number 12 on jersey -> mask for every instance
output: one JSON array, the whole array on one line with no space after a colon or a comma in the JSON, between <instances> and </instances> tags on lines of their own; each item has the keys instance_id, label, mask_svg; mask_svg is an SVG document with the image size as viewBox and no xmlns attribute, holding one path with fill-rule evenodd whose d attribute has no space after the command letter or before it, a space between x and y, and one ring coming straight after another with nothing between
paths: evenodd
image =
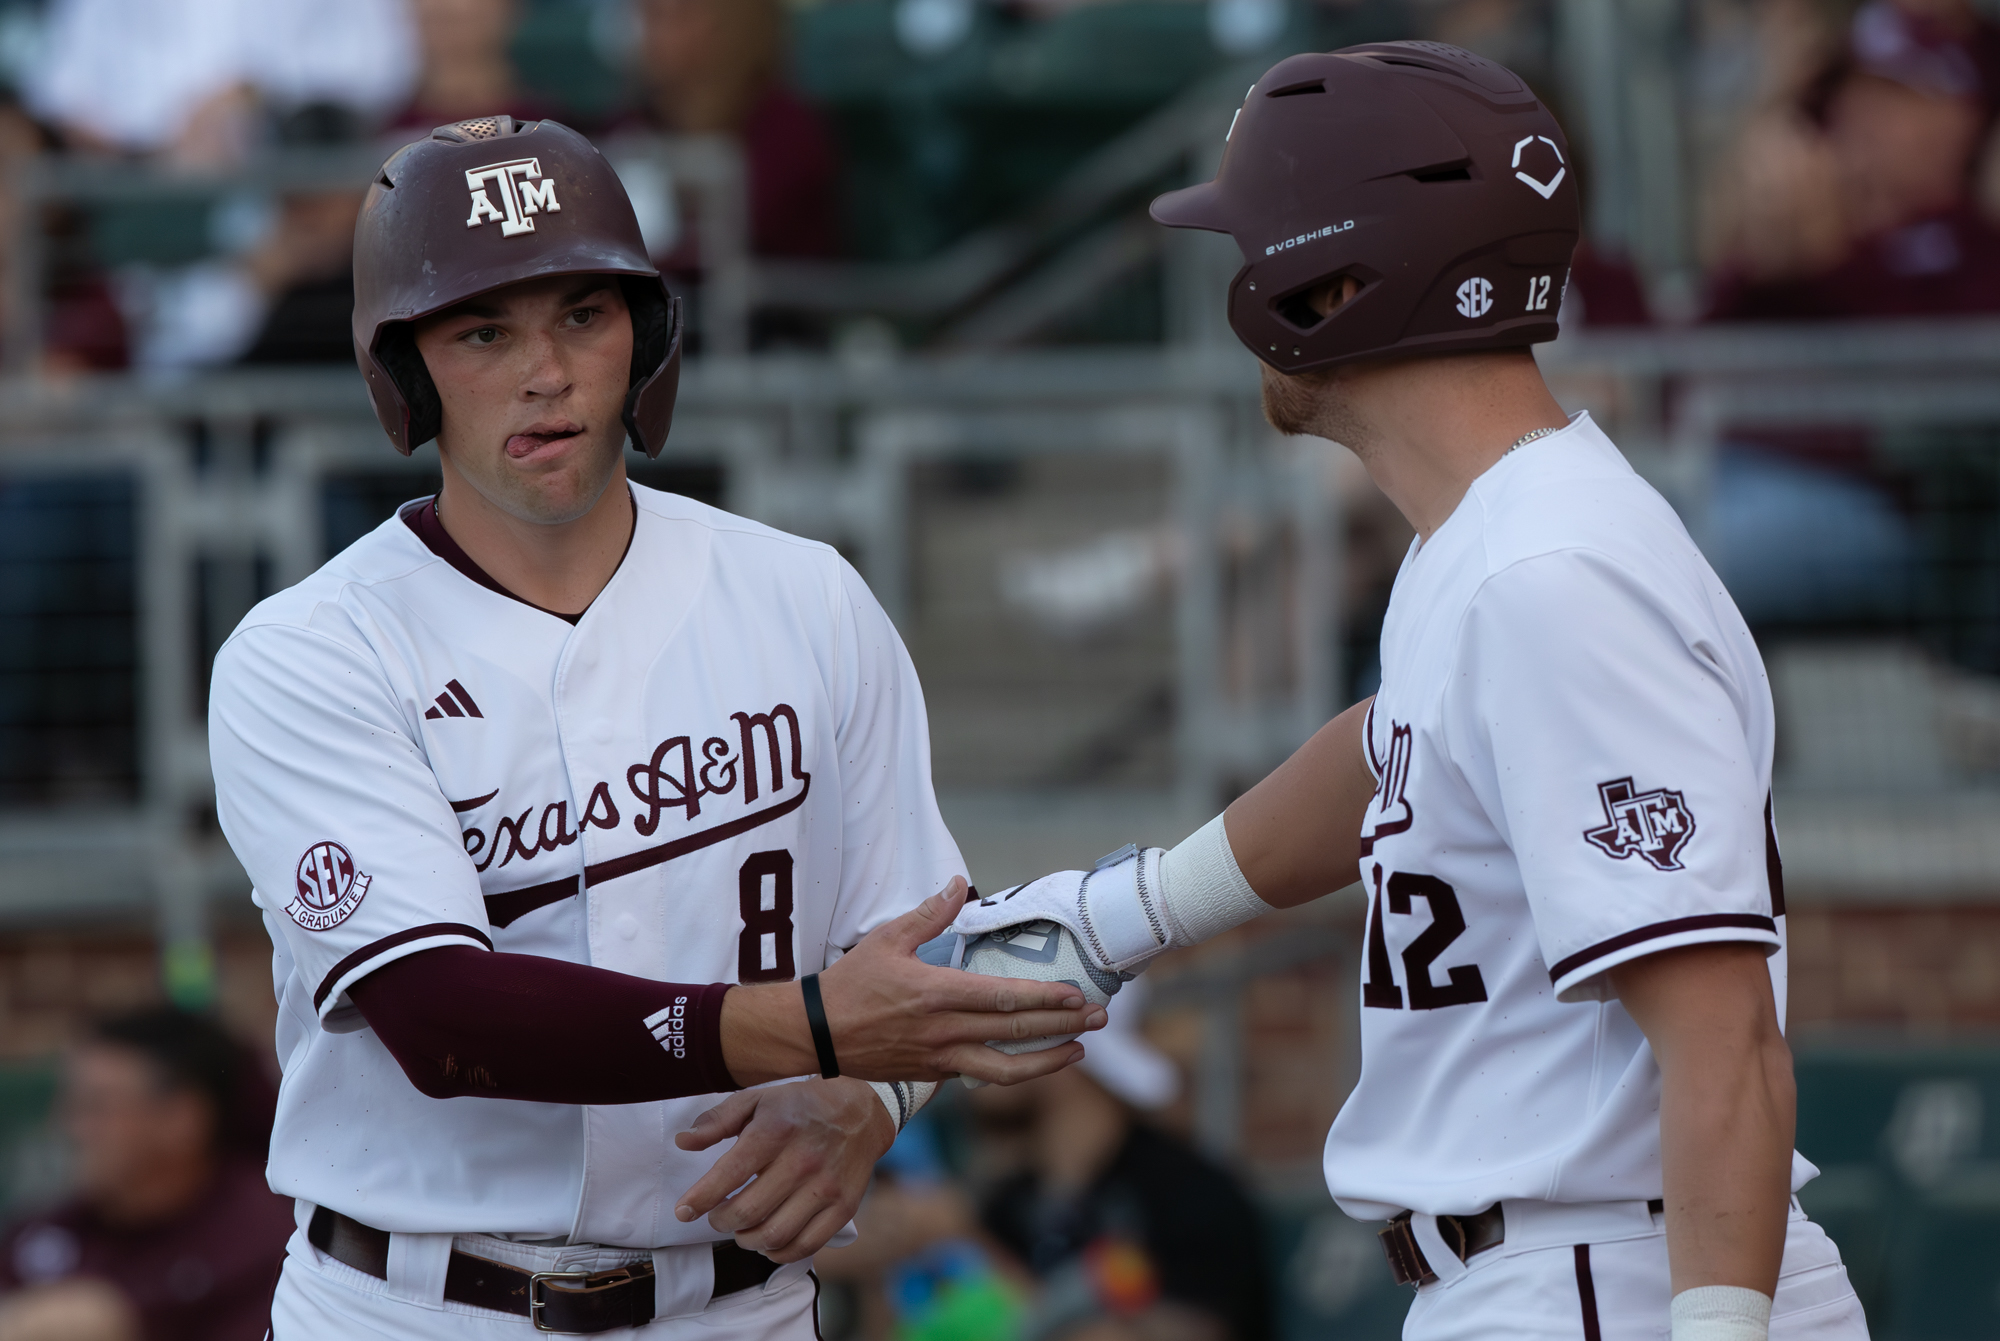
<instances>
[{"instance_id":1,"label":"number 12 on jersey","mask_svg":"<svg viewBox=\"0 0 2000 1341\"><path fill-rule=\"evenodd\" d=\"M1447 982L1441 986L1432 980L1432 963L1467 929L1454 888L1433 876L1393 871L1386 876L1387 912L1401 916L1412 915L1415 899L1424 899L1430 912L1430 924L1401 951L1411 1010L1425 1010L1487 1001L1488 996L1477 965L1457 965L1447 969ZM1367 973L1363 988L1364 1007L1403 1009L1405 992L1395 984L1384 925L1384 871L1378 862L1371 870L1373 888L1367 920Z\"/></svg>"}]
</instances>

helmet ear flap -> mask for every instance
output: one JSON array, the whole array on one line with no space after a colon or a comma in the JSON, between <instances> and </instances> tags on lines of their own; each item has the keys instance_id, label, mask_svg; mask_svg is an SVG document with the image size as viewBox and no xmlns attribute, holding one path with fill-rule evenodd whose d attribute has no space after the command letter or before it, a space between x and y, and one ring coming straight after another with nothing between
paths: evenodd
<instances>
[{"instance_id":1,"label":"helmet ear flap","mask_svg":"<svg viewBox=\"0 0 2000 1341\"><path fill-rule=\"evenodd\" d=\"M386 327L377 343L375 357L392 378L406 405L407 419L406 448L410 451L436 437L441 430L442 409L440 396L415 341L414 327L409 322L399 322Z\"/></svg>"},{"instance_id":2,"label":"helmet ear flap","mask_svg":"<svg viewBox=\"0 0 2000 1341\"><path fill-rule=\"evenodd\" d=\"M630 313L634 336L630 381L633 386L642 385L665 361L672 330L669 309L670 301L658 282L630 276L619 276L619 284Z\"/></svg>"},{"instance_id":3,"label":"helmet ear flap","mask_svg":"<svg viewBox=\"0 0 2000 1341\"><path fill-rule=\"evenodd\" d=\"M661 453L670 430L679 377L682 348L682 305L679 299L670 297L657 279L623 276L619 281L632 319L633 345L630 388L621 414L633 448L654 459Z\"/></svg>"}]
</instances>

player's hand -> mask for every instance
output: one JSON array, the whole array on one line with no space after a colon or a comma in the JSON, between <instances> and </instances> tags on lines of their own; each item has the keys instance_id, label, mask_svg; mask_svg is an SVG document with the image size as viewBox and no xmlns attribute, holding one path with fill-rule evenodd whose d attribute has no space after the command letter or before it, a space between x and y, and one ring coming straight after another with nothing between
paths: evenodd
<instances>
[{"instance_id":1,"label":"player's hand","mask_svg":"<svg viewBox=\"0 0 2000 1341\"><path fill-rule=\"evenodd\" d=\"M948 929L968 894L964 880L955 877L942 892L872 933L818 978L841 1075L876 1080L943 1080L961 1074L991 1083L1011 1084L1056 1071L1083 1056L1083 1047L1073 1042L1037 1053L1011 1055L983 1046L990 1041L1013 1041L1099 1029L1107 1017L1070 984L975 975L925 964L915 957L916 948ZM819 1071L797 983L735 988L725 997L721 1021L725 1065L738 1083L747 1085Z\"/></svg>"},{"instance_id":2,"label":"player's hand","mask_svg":"<svg viewBox=\"0 0 2000 1341\"><path fill-rule=\"evenodd\" d=\"M1083 1056L1075 1043L1015 1058L985 1046L988 1041L1017 1041L1100 1028L1106 1014L1068 983L973 975L925 964L914 956L919 947L947 930L969 893L963 880L955 878L944 891L869 936L819 977L841 1072L867 1079L941 1080L960 1074L991 1083L1010 1084L1052 1072Z\"/></svg>"},{"instance_id":3,"label":"player's hand","mask_svg":"<svg viewBox=\"0 0 2000 1341\"><path fill-rule=\"evenodd\" d=\"M675 1215L685 1223L706 1214L713 1228L734 1234L735 1242L783 1264L812 1256L853 1217L869 1184L874 1165L895 1139L895 1126L879 1096L863 1081L844 1079L812 1080L740 1092L698 1116L690 1129L675 1135L678 1148L699 1152L733 1136L737 1142L680 1198Z\"/></svg>"},{"instance_id":4,"label":"player's hand","mask_svg":"<svg viewBox=\"0 0 2000 1341\"><path fill-rule=\"evenodd\" d=\"M950 930L969 939L1033 922L1053 921L1069 930L1085 953L1100 970L1115 971L1085 935L1079 911L1084 883L1090 872L1064 869L963 905Z\"/></svg>"},{"instance_id":5,"label":"player's hand","mask_svg":"<svg viewBox=\"0 0 2000 1341\"><path fill-rule=\"evenodd\" d=\"M1052 921L1065 928L1075 940L1076 950L1101 972L1132 974L1170 945L1158 896L1162 849L1129 846L1104 858L1092 869L1059 871L962 907L951 930L970 939L1035 922Z\"/></svg>"}]
</instances>

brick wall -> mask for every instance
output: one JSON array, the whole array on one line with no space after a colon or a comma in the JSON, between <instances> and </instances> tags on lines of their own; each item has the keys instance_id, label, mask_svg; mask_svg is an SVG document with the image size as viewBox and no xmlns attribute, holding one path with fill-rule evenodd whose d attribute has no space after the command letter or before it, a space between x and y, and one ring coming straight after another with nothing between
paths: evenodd
<instances>
[{"instance_id":1,"label":"brick wall","mask_svg":"<svg viewBox=\"0 0 2000 1341\"><path fill-rule=\"evenodd\" d=\"M1353 958L1361 940L1359 902L1329 900L1232 933L1196 951L1167 956L1147 974L1157 996L1147 1032L1192 1081L1167 1123L1193 1133L1202 1129L1199 1088L1215 1078L1215 1004L1240 991L1236 1037L1234 1126L1245 1163L1267 1174L1294 1171L1317 1160L1324 1136L1356 1067ZM1846 1027L1987 1030L2000 1025L2000 904L1926 908L1878 907L1800 908L1791 912L1791 1020L1796 1032ZM0 935L0 1061L30 1060L57 1052L90 1017L160 999L155 947L142 931L46 931ZM267 1056L275 1014L269 983L269 948L260 927L239 926L223 929L218 944L219 1008L226 1024Z\"/></svg>"},{"instance_id":2,"label":"brick wall","mask_svg":"<svg viewBox=\"0 0 2000 1341\"><path fill-rule=\"evenodd\" d=\"M1164 958L1150 973L1170 1001L1176 979L1189 982L1267 947L1313 932L1335 940L1326 955L1310 962L1248 976L1243 996L1239 1149L1250 1169L1270 1175L1289 1174L1318 1159L1325 1133L1358 1067L1354 968L1361 936L1360 905L1328 901L1323 909L1298 910L1270 926L1255 925L1196 952ZM1920 907L1891 905L1794 907L1789 914L1789 1017L1793 1034L1803 1045L1838 1030L1906 1031L1927 1036L1956 1032L1990 1035L2000 1024L2000 902ZM1147 1032L1193 1076L1200 1072L1205 1013L1198 994L1154 1013ZM1170 1114L1171 1123L1191 1132L1198 1128L1191 1095Z\"/></svg>"},{"instance_id":3,"label":"brick wall","mask_svg":"<svg viewBox=\"0 0 2000 1341\"><path fill-rule=\"evenodd\" d=\"M2000 1025L2000 904L1925 907L1851 906L1796 909L1788 914L1790 959L1790 1022L1793 1028L1898 1026L1918 1030L1988 1030Z\"/></svg>"},{"instance_id":4,"label":"brick wall","mask_svg":"<svg viewBox=\"0 0 2000 1341\"><path fill-rule=\"evenodd\" d=\"M1232 1132L1240 1160L1254 1172L1276 1180L1318 1163L1326 1133L1358 1066L1354 966L1361 930L1360 903L1334 899L1259 921L1197 949L1163 956L1147 973L1157 1000L1148 1013L1147 1033L1191 1080L1180 1102L1163 1117L1167 1125L1199 1137L1219 1118ZM1202 1114L1203 1087L1219 1081L1232 1092L1220 1114ZM1214 1007L1238 992L1234 1021ZM1233 1038L1236 1055L1217 1057L1211 1049L1226 1048Z\"/></svg>"},{"instance_id":5,"label":"brick wall","mask_svg":"<svg viewBox=\"0 0 2000 1341\"><path fill-rule=\"evenodd\" d=\"M156 945L151 935L135 929L79 930L15 931L0 937L0 1062L35 1060L60 1051L92 1018L163 1000ZM226 1025L262 1055L269 1055L276 1010L271 990L269 943L260 926L223 928L217 943L218 1011Z\"/></svg>"}]
</instances>

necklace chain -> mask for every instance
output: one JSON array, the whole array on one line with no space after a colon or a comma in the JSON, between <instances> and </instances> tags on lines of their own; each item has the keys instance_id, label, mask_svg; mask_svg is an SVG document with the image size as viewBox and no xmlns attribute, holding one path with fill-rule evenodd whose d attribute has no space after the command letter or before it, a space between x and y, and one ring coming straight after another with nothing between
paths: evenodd
<instances>
[{"instance_id":1,"label":"necklace chain","mask_svg":"<svg viewBox=\"0 0 2000 1341\"><path fill-rule=\"evenodd\" d=\"M1542 427L1525 434L1515 441L1506 451L1503 456L1510 453L1527 444L1560 431L1558 427Z\"/></svg>"}]
</instances>

